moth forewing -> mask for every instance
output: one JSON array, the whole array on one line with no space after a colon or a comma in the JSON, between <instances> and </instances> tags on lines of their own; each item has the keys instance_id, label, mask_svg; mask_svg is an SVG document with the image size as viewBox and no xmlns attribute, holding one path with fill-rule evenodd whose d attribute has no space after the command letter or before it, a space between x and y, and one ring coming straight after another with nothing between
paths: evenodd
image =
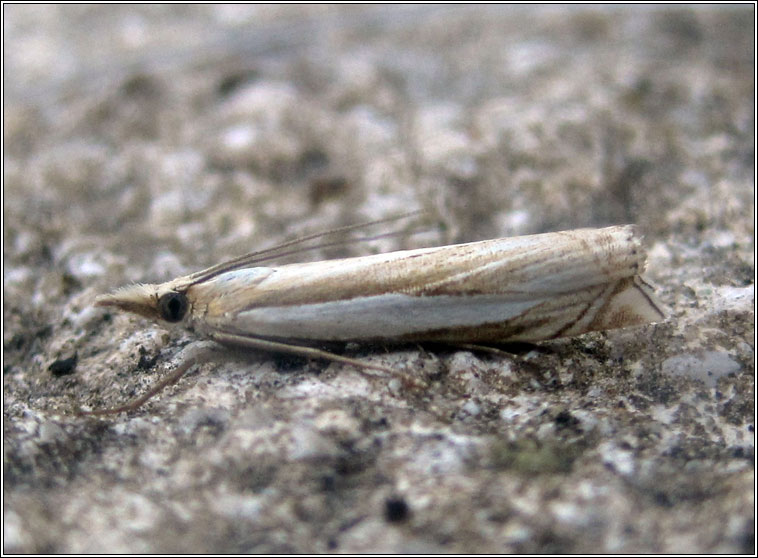
<instances>
[{"instance_id":1,"label":"moth forewing","mask_svg":"<svg viewBox=\"0 0 758 558\"><path fill-rule=\"evenodd\" d=\"M631 225L601 229L586 229L374 255L357 258L231 271L190 287L188 294L197 318L210 334L216 330L238 335L302 342L333 341L537 341L601 330L639 325L663 319L664 314L638 274L644 269L645 257Z\"/></svg>"}]
</instances>

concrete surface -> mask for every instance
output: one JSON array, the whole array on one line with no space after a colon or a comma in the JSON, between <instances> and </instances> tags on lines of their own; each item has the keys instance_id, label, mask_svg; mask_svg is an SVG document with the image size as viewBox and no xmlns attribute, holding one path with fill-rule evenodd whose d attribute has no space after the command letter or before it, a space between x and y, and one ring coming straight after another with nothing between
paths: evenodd
<instances>
[{"instance_id":1,"label":"concrete surface","mask_svg":"<svg viewBox=\"0 0 758 558\"><path fill-rule=\"evenodd\" d=\"M341 552L754 553L754 7L487 7L165 6L4 6L4 134L3 273L4 551L18 553ZM94 296L135 281L162 281L301 234L423 207L435 211L446 227L430 234L316 252L314 258L634 221L645 232L650 276L671 316L666 323L546 343L512 357L440 347L347 347L352 355L416 374L429 382L428 390L410 390L383 374L371 380L347 366L258 353L214 358L136 412L101 418L77 418L74 408L115 406L142 392L196 345L193 335L91 307Z\"/></svg>"}]
</instances>

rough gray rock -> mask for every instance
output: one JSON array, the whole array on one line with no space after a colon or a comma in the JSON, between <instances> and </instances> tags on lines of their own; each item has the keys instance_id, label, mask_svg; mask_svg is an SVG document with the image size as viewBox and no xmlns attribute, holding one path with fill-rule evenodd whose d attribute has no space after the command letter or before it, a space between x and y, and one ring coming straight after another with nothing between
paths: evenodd
<instances>
[{"instance_id":1,"label":"rough gray rock","mask_svg":"<svg viewBox=\"0 0 758 558\"><path fill-rule=\"evenodd\" d=\"M738 553L754 551L754 8L492 6L488 7L163 6L6 6L5 17L4 300L4 551L45 553L316 552ZM194 337L91 307L94 296L130 282L166 280L295 235L418 208L433 208L447 225L442 233L312 254L314 258L579 227L637 222L646 234L650 274L671 314L666 323L557 341L512 358L445 347L352 347L354 355L418 374L430 383L428 390L409 390L385 375L371 380L347 366L260 354L234 355L209 362L136 412L105 418L77 418L73 409L121 404L157 380Z\"/></svg>"}]
</instances>

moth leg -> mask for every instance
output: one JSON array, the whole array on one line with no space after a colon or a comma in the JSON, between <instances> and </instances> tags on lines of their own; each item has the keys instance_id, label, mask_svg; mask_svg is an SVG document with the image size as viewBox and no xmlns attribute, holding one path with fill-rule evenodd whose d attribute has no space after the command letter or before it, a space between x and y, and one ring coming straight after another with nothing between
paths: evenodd
<instances>
[{"instance_id":1,"label":"moth leg","mask_svg":"<svg viewBox=\"0 0 758 558\"><path fill-rule=\"evenodd\" d=\"M508 350L487 345L468 343L448 343L449 346L475 352L482 352L513 359L520 359L521 355L532 350L542 350L544 349L540 346L524 342L518 342L510 344L513 350Z\"/></svg>"},{"instance_id":2,"label":"moth leg","mask_svg":"<svg viewBox=\"0 0 758 558\"><path fill-rule=\"evenodd\" d=\"M474 352L484 352L489 353L500 356L508 357L512 357L513 354L498 348L483 345L467 343L454 343L450 345L453 347L471 351Z\"/></svg>"},{"instance_id":3,"label":"moth leg","mask_svg":"<svg viewBox=\"0 0 758 558\"><path fill-rule=\"evenodd\" d=\"M312 347L298 345L279 342L259 338L227 333L213 333L209 337L219 343L273 352L294 354L312 358L320 358L350 365L358 369L363 374L374 379L376 375L367 373L366 370L378 370L401 378L403 382L413 387L424 388L428 387L426 383L403 372L390 368L347 357Z\"/></svg>"},{"instance_id":4,"label":"moth leg","mask_svg":"<svg viewBox=\"0 0 758 558\"><path fill-rule=\"evenodd\" d=\"M201 343L187 348L183 354L189 352L190 356L184 358L182 363L174 370L156 383L144 394L120 406L111 408L99 409L88 411L77 409L75 413L79 416L98 416L118 414L122 412L129 412L137 409L157 394L167 387L176 384L192 367L210 359L213 348L213 343Z\"/></svg>"},{"instance_id":5,"label":"moth leg","mask_svg":"<svg viewBox=\"0 0 758 558\"><path fill-rule=\"evenodd\" d=\"M129 412L137 409L154 396L167 387L178 382L185 373L197 363L196 359L189 359L179 366L172 372L153 385L146 393L138 397L123 405L116 407L86 411L79 409L75 413L80 416L97 416L117 414L124 412Z\"/></svg>"}]
</instances>

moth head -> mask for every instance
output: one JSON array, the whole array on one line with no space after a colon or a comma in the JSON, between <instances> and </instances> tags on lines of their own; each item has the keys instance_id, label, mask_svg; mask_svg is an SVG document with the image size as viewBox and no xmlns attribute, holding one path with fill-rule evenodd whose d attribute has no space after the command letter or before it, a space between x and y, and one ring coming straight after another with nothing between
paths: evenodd
<instances>
[{"instance_id":1,"label":"moth head","mask_svg":"<svg viewBox=\"0 0 758 558\"><path fill-rule=\"evenodd\" d=\"M190 303L184 291L169 283L159 285L147 284L132 285L118 290L113 293L99 296L95 302L95 306L109 307L139 315L154 320L158 320L173 323L181 322L187 315L190 308Z\"/></svg>"}]
</instances>

